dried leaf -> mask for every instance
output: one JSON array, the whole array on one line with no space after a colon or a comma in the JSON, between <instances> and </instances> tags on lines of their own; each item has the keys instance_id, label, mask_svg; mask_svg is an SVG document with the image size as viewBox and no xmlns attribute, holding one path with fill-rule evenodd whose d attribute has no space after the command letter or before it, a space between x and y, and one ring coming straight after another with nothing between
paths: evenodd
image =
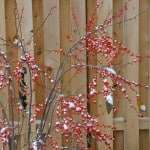
<instances>
[{"instance_id":1,"label":"dried leaf","mask_svg":"<svg viewBox=\"0 0 150 150\"><path fill-rule=\"evenodd\" d=\"M137 106L139 107L143 104L141 99L137 99Z\"/></svg>"}]
</instances>

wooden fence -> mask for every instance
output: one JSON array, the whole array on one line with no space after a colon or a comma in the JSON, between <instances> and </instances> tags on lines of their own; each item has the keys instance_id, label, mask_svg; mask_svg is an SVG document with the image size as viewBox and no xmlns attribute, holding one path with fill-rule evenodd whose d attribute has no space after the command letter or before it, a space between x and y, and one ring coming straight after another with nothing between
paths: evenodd
<instances>
[{"instance_id":1,"label":"wooden fence","mask_svg":"<svg viewBox=\"0 0 150 150\"><path fill-rule=\"evenodd\" d=\"M64 57L58 53L53 53L53 51L57 50L61 47L64 51L70 48L70 43L66 41L66 35L71 34L76 40L80 38L80 35L85 35L85 28L86 24L97 4L102 4L102 7L96 10L97 18L95 24L100 24L109 16L116 12L121 10L127 0L103 0L103 5L101 0L28 0L16 0L19 11L20 17L22 17L21 21L17 20L21 24L22 36L26 41L33 35L33 38L29 40L31 42L27 48L30 50L36 49L30 52L35 58L38 65L42 66L52 66L46 68L48 73L55 76L57 68L59 67L60 62ZM120 97L119 91L114 92L115 104L117 109L116 113L108 115L105 110L103 116L99 119L101 123L113 125L117 128L112 133L112 130L107 131L116 138L112 144L114 150L149 150L150 136L150 92L141 87L136 90L140 93L142 101L146 104L147 110L142 118L137 116L137 114L130 106L124 97ZM111 26L108 27L109 34L122 43L136 54L150 55L150 0L131 0L128 5L126 12L122 12L122 16L114 20ZM15 9L16 5L15 0L0 0L0 37L8 41L14 39L16 35L15 17L14 13L18 14ZM142 85L150 85L150 63L148 58L140 63L136 63L136 65L130 65L125 68L118 67L120 68L114 66L115 71L129 80L133 80L138 82ZM82 89L78 92L87 93L87 81L92 79L90 70L88 76L84 73L78 78L74 80L66 88L66 83L70 82L69 80L73 72L71 72L62 79L61 88L64 89L64 93L72 93L76 92L76 89ZM89 107L89 112L94 116L102 113L105 104L101 103L96 105L92 103ZM35 97L36 103L42 103L44 99L40 99L48 93L41 87L39 87L35 89ZM11 46L7 46L9 56L14 60L19 57L20 53L16 48L14 52ZM130 62L130 58L120 55L115 61L119 64ZM95 149L100 150L106 149L104 144L93 142ZM79 24L78 31L72 16L72 9L73 10ZM132 102L136 107L137 100L132 95L131 91L129 96L133 97ZM74 60L69 60L67 65L71 66ZM84 56L81 59L88 59L93 63L97 63ZM80 85L76 83L80 81ZM0 49L4 48L2 45ZM44 21L44 24L40 24ZM52 7L56 6L56 8Z\"/></svg>"}]
</instances>

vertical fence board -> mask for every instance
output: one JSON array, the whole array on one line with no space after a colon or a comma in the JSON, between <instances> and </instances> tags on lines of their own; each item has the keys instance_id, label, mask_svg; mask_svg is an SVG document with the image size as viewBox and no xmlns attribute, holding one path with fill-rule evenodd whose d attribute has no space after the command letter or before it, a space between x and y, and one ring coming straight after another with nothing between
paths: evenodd
<instances>
[{"instance_id":1,"label":"vertical fence board","mask_svg":"<svg viewBox=\"0 0 150 150\"><path fill-rule=\"evenodd\" d=\"M140 3L140 13L141 11L140 18L140 28L139 32L140 36L140 54L144 56L149 55L150 43L150 35L149 37L150 31L150 12L149 7L150 9L150 4L148 0L144 0L144 1L141 0ZM144 59L140 64L140 71L139 73L140 77L140 81L141 85L147 85L149 83L149 78L150 64L148 59L144 58ZM146 105L147 109L146 113L144 113L144 117L150 116L150 104L149 99L150 93L149 95L149 90L145 90L144 86L143 88L142 86L140 89L140 94L142 102ZM148 149L149 149L150 137L150 130L146 130L144 131L145 132L141 131L140 138L140 148L142 147L143 143L145 143L144 139L147 141L147 137L149 139L147 144L145 148ZM149 125L148 129L149 128L150 129L149 118L147 121ZM143 138L141 138L145 136L145 138Z\"/></svg>"},{"instance_id":2,"label":"vertical fence board","mask_svg":"<svg viewBox=\"0 0 150 150\"><path fill-rule=\"evenodd\" d=\"M148 23L149 27L148 28L148 36L149 34L148 43L148 49L150 52L150 9L149 9L148 10L148 15L149 13L148 21L149 19ZM149 142L148 140L149 143L148 144L150 149L150 123L149 124ZM150 94L149 93L149 97L148 101L149 99L149 103L148 107L150 108ZM150 60L149 62L149 76L150 74ZM149 2L148 5L149 7L147 7L150 8L150 4ZM149 82L148 82L150 86L150 77L149 79ZM150 109L149 110L149 118L150 116ZM150 122L150 120L148 121ZM150 56L150 53L149 54Z\"/></svg>"},{"instance_id":3,"label":"vertical fence board","mask_svg":"<svg viewBox=\"0 0 150 150\"><path fill-rule=\"evenodd\" d=\"M32 3L30 0L24 1L17 0L17 6L19 14L20 20L21 18L20 23L21 27L19 31L18 29L18 33L21 39L20 40L24 39L25 43L25 50L30 53L31 56L34 57L34 53L33 38L31 38L33 33L32 32L33 28L32 9ZM21 146L24 148L29 148L29 142L32 142L33 139L31 139L32 135L35 131L35 124L30 124L30 128L29 125L30 122L29 117L27 117L21 121L23 121L22 135L25 138L21 138ZM32 76L30 76L29 69L27 69L27 74L25 78L26 81L28 81L27 83L28 85L32 84L32 89L29 89L29 95L27 99L27 101L29 105L27 109L30 111L30 106L31 108L31 119L34 112L34 111L31 106L33 104L35 104L35 96L34 87L34 83L30 83L30 78L31 80ZM21 53L21 48L18 52L19 59L20 57L23 53L22 51ZM28 132L31 132L30 137L30 141L28 141L29 139ZM32 101L30 104L30 100L32 99Z\"/></svg>"},{"instance_id":4,"label":"vertical fence board","mask_svg":"<svg viewBox=\"0 0 150 150\"><path fill-rule=\"evenodd\" d=\"M121 16L116 18L116 19L113 20L113 38L117 40L122 43L123 37L123 26L122 19L123 21L123 17L121 14ZM124 97L120 96L120 91L116 89L115 88L114 97L115 101L116 113L114 113L114 117L123 117L124 113L124 101L123 103L122 98ZM115 58L114 63L115 65L113 67L114 69L117 73L118 74L122 76L123 76L123 69L121 65L123 64L123 56L124 55L120 54ZM122 10L123 5L122 1L118 0L114 0L113 3L113 13L115 14ZM114 44L115 46L115 43Z\"/></svg>"},{"instance_id":5,"label":"vertical fence board","mask_svg":"<svg viewBox=\"0 0 150 150\"><path fill-rule=\"evenodd\" d=\"M85 34L84 28L85 26L85 2L83 1L61 1L60 4L60 35L61 33L60 42L61 43L60 45L66 55L70 48L73 43L71 43L67 40L66 36L69 35L74 41L78 41L81 37L80 38L80 34L83 35ZM79 75L73 70L69 71L63 76L61 84L62 92L65 94L70 95L74 95L82 93L86 93L86 73L85 71ZM66 61L65 61L64 70L71 67L71 65L75 64L75 61L71 58L70 58L68 54ZM63 141L63 145L65 146L69 146L76 147L76 144L78 143L73 143L70 145ZM86 57L85 53L84 53L80 55L83 60L86 61L85 58ZM79 24L79 26L76 24L74 19L73 18L74 14L76 16L76 20ZM61 61L63 61L64 59L63 53L61 56ZM79 120L80 122L80 117L76 116L75 118ZM85 137L86 139L86 134L84 137L84 142L86 145ZM80 84L76 84L79 82L80 80ZM76 50L77 49L73 50L76 51Z\"/></svg>"},{"instance_id":6,"label":"vertical fence board","mask_svg":"<svg viewBox=\"0 0 150 150\"><path fill-rule=\"evenodd\" d=\"M12 46L11 45L11 40L12 42L16 35L15 19L14 10L15 6L16 8L14 1L8 0L6 0L5 3L5 15L6 21L5 19L6 27L5 25L6 31L6 36L5 34L6 40L6 49L8 50L6 50L8 58L9 59L13 62L10 64L10 68L12 72L16 64L15 60L16 60L17 57L18 59L18 53L17 49ZM5 108L8 108L9 110L6 109L8 114L9 114L9 120L11 120L10 116L13 115L11 110L11 112L10 113L11 108L9 104L10 104L10 99L8 102L8 106ZM17 114L14 114L15 118L17 118ZM15 52L13 51L15 48ZM16 86L16 83L15 84Z\"/></svg>"},{"instance_id":7,"label":"vertical fence board","mask_svg":"<svg viewBox=\"0 0 150 150\"><path fill-rule=\"evenodd\" d=\"M4 0L2 0L1 3L0 8L1 12L0 19L0 28L1 26L0 33L0 38L3 38L1 39L0 40L0 49L5 52L6 52L6 40L5 42L6 36L6 28L5 24L6 26L5 21L5 5ZM2 100L1 101L4 107L7 111L8 113L9 111L7 110L8 106L7 103L8 105L8 91L4 89L4 90L1 91L0 96ZM6 100L6 101L4 100L5 98ZM1 113L0 115L2 115Z\"/></svg>"},{"instance_id":8,"label":"vertical fence board","mask_svg":"<svg viewBox=\"0 0 150 150\"><path fill-rule=\"evenodd\" d=\"M106 1L97 0L97 4L101 5L101 1L102 3L103 1L102 6L98 12L97 10L97 21L98 25L102 24L107 20L111 18L112 18L113 5L113 1L105 0ZM112 126L113 124L113 114L112 110L108 115L108 113L106 109L106 105L105 101L103 97L99 97L99 100L101 100L101 107L96 106L98 107L98 111L101 116L99 119L100 122L104 124ZM112 27L112 23L110 23L108 27L107 25L105 29L106 31L108 36L111 37L112 37L113 33ZM102 129L102 131L110 135L111 136L113 136L113 131L109 128L106 128ZM99 142L98 145L98 149L107 149L106 146L107 145L103 142ZM113 143L114 142L110 141L110 146L113 150ZM105 58L102 65L106 67L109 67L104 65L106 65ZM112 85L111 81L109 80L110 83L108 84ZM104 59L102 58L101 58L102 60ZM100 85L99 85L99 86L103 87Z\"/></svg>"},{"instance_id":9,"label":"vertical fence board","mask_svg":"<svg viewBox=\"0 0 150 150\"><path fill-rule=\"evenodd\" d=\"M67 35L71 36L70 33L70 12L71 14L70 3L71 3L70 0L66 1L60 1L60 46L63 50L64 54L61 54L61 62L63 62L65 57L65 55L69 50L70 46L70 42L68 41L66 37ZM62 77L61 84L61 92L66 95L70 95L71 93L71 86L70 81L71 77L71 73L70 71L68 72ZM64 65L63 70L64 70L68 68L70 68L71 64L71 60L70 57L67 57L67 58ZM62 140L62 146L69 146L69 143L65 142L64 137L63 135Z\"/></svg>"},{"instance_id":10,"label":"vertical fence board","mask_svg":"<svg viewBox=\"0 0 150 150\"><path fill-rule=\"evenodd\" d=\"M1 12L0 19L0 28L1 26L0 31L0 38L3 38L1 39L0 40L0 49L5 52L6 52L6 47L5 43L6 35L5 16L5 4L4 0L2 0L1 3L0 8ZM0 101L4 107L4 109L8 112L9 112L8 107L8 93L7 89L4 89L0 91L0 97L1 101ZM0 117L3 117L2 111L0 114ZM3 147L1 141L0 142L0 147ZM3 40L4 38L4 42Z\"/></svg>"},{"instance_id":11,"label":"vertical fence board","mask_svg":"<svg viewBox=\"0 0 150 150\"><path fill-rule=\"evenodd\" d=\"M60 45L64 52L66 54L70 47L70 42L67 40L66 36L69 35L70 37L70 12L71 14L70 7L70 0L68 1L61 1L60 4L60 26L61 24L60 29ZM69 83L68 85L70 78L70 72L68 72L62 79L61 83L62 91L63 92L65 92L65 94L70 94L71 85ZM65 62L65 66L64 69L67 68L69 68L71 63L71 61L68 57L67 62L66 64ZM61 56L61 61L63 61L64 57L63 53Z\"/></svg>"},{"instance_id":12,"label":"vertical fence board","mask_svg":"<svg viewBox=\"0 0 150 150\"><path fill-rule=\"evenodd\" d=\"M95 9L97 3L96 0L87 0L86 5L86 22L88 22L92 17L92 15ZM96 60L97 56L98 55L94 52L90 53L91 52L87 52L87 61L88 63L96 66L97 64ZM88 86L87 84L88 87L91 81L92 83L93 75L93 74L96 75L96 71L89 68L87 68L87 78L88 78L87 82ZM91 104L93 103L89 104L88 105L88 110L91 115L95 117L97 114L97 107L96 109L95 104ZM93 29L95 25L96 27L96 17L98 16L95 16L94 24L93 25ZM96 147L96 145L93 142L92 145ZM89 90L87 86L88 91L89 93ZM90 102L92 99L91 97L91 100L89 99ZM93 98L96 99L96 97ZM96 59L93 59L94 58Z\"/></svg>"},{"instance_id":13,"label":"vertical fence board","mask_svg":"<svg viewBox=\"0 0 150 150\"><path fill-rule=\"evenodd\" d=\"M57 50L58 52L60 47L60 31L59 26L60 28L59 13L59 1L57 0L53 0L47 1L49 0L44 0L44 19L47 18L47 19L44 25L44 45L45 53L44 57L45 61L45 65L48 67L52 67L53 70L51 75L55 78L56 72L60 64L60 56L59 52L57 54ZM54 8L55 6L56 8L56 9Z\"/></svg>"},{"instance_id":14,"label":"vertical fence board","mask_svg":"<svg viewBox=\"0 0 150 150\"><path fill-rule=\"evenodd\" d=\"M124 148L129 150L133 150L134 149L139 150L139 123L137 114L130 106L129 101L126 101L126 117L125 136L125 143ZM128 47L134 53L138 54L139 52L139 29L139 18L137 17L131 21L127 22L124 23L124 37L123 41L126 47ZM124 77L130 81L140 82L139 81L139 76L138 74L139 70L139 66L137 62L136 64L132 65L128 65L124 70ZM139 1L135 0L132 0L130 3L129 7L128 5L128 9L125 13L125 17L124 15L125 20L132 17L137 15L138 13L139 15ZM127 87L126 87L128 95L132 100L132 106L133 104L136 108L137 103L137 99L133 98L134 96L135 98L135 93L133 92L129 86ZM128 63L128 62L132 61L133 58L132 57L124 56L124 63ZM138 91L138 88L136 88L136 91ZM131 72L135 72L133 73L131 75Z\"/></svg>"},{"instance_id":15,"label":"vertical fence board","mask_svg":"<svg viewBox=\"0 0 150 150\"><path fill-rule=\"evenodd\" d=\"M142 150L149 150L149 131L147 130L140 130L139 137L139 149Z\"/></svg>"},{"instance_id":16,"label":"vertical fence board","mask_svg":"<svg viewBox=\"0 0 150 150\"><path fill-rule=\"evenodd\" d=\"M148 48L149 54L150 56L150 2L148 1L147 0L148 6L148 34L147 32L148 36L148 40L147 42L148 44ZM150 118L149 121L149 127L148 125L149 129L149 137L148 144L149 150L150 148ZM150 116L150 92L148 96L148 100L149 114L149 118ZM150 60L149 62L149 75L150 77ZM148 85L150 85L150 78L149 78Z\"/></svg>"},{"instance_id":17,"label":"vertical fence board","mask_svg":"<svg viewBox=\"0 0 150 150\"><path fill-rule=\"evenodd\" d=\"M122 131L114 131L114 136L115 140L113 144L113 149L116 150L124 150L124 132Z\"/></svg>"},{"instance_id":18,"label":"vertical fence board","mask_svg":"<svg viewBox=\"0 0 150 150\"><path fill-rule=\"evenodd\" d=\"M146 43L148 43L148 48L149 54L147 55L150 55L150 1L146 1L148 2L147 6L148 4L148 13L147 11L148 15L148 33L147 31L148 36L148 40L146 40ZM150 90L148 96L149 96L147 106L149 111L148 112L149 117L150 118L150 94ZM148 132L149 134L148 133L149 138L148 143L148 147L150 150L150 120L149 119L149 123L148 130L149 128ZM149 78L150 76L150 59L149 62L149 68L148 66L149 72ZM148 82L150 86L150 77L149 79L149 82Z\"/></svg>"},{"instance_id":19,"label":"vertical fence board","mask_svg":"<svg viewBox=\"0 0 150 150\"><path fill-rule=\"evenodd\" d=\"M92 15L95 9L97 3L96 0L87 0L86 5L86 16L87 24L90 19L91 17L92 19ZM87 89L88 95L90 91L89 90L89 84L92 82L93 76L94 78L93 74L96 75L96 71L92 69L88 68L87 69ZM88 63L96 66L97 64L98 63L94 60L96 60L97 56L96 52L91 52L93 53L87 52L87 61ZM96 104L92 103L88 103L87 105L88 109L88 112L92 115L90 116L96 117L97 113L98 115ZM92 142L89 144L89 148L90 147L97 149L97 143L93 137L90 142ZM91 99L95 99L96 101L97 97L95 96L91 98L89 96L88 100L91 101L93 100ZM96 26L96 20L94 20L94 22L93 26ZM95 18L97 17L96 15ZM95 59L93 59L94 57Z\"/></svg>"},{"instance_id":20,"label":"vertical fence board","mask_svg":"<svg viewBox=\"0 0 150 150\"><path fill-rule=\"evenodd\" d=\"M117 120L117 122L118 123L114 122L115 127L117 123L119 124L119 127L115 129L118 131L114 131L114 138L115 136L114 145L114 150L121 149L119 150L123 149L124 143L124 131L122 131L118 130L124 122L119 123L119 120L120 116L122 118L126 117L124 116L125 106L124 108L125 102L123 101L123 97L124 96L120 95L120 90L115 88L114 95L114 104L116 111L114 114L114 120ZM123 14L120 16L113 20L113 38L118 41L122 43L123 41L123 24L122 22L123 18ZM120 66L123 64L123 55L121 54L119 54L114 61L114 65L115 64L113 67L117 74L123 76L123 67ZM123 2L119 0L114 0L113 3L113 13L114 15L123 9ZM115 43L114 44L115 46Z\"/></svg>"},{"instance_id":21,"label":"vertical fence board","mask_svg":"<svg viewBox=\"0 0 150 150\"><path fill-rule=\"evenodd\" d=\"M86 17L85 19L86 13L86 6L85 1L77 0L72 0L70 4L71 10L70 15L71 23L70 25L71 31L70 31L72 36L73 36L74 41L79 41L86 33L85 29L86 23ZM85 69L78 73L75 68L72 70L71 71L71 79L72 77L71 84L71 95L77 95L77 96L82 93L84 95L86 95L87 87L86 83L87 81L87 76L86 69ZM79 52L76 48L75 50L75 54L86 63L86 51L81 51L79 55ZM73 59L71 59L71 65L73 65L79 63L79 62ZM83 141L85 145L85 147L87 142L86 139L86 135L87 134L83 135ZM75 116L75 119L80 122L82 123L81 121L81 117L77 116ZM71 146L76 147L76 145L73 145ZM86 100L85 102L85 107L86 105ZM83 49L82 47L81 45L81 49ZM84 96L85 98L87 97L85 96ZM80 48L79 46L78 48Z\"/></svg>"},{"instance_id":22,"label":"vertical fence board","mask_svg":"<svg viewBox=\"0 0 150 150\"><path fill-rule=\"evenodd\" d=\"M53 79L55 79L60 63L60 55L59 51L60 45L60 23L59 14L60 16L59 0L43 0L44 12L44 20L46 19L44 26L44 64L46 67L45 71L48 75L50 77ZM45 130L49 130L49 126L51 123L53 127L55 124L56 115L55 112L56 108L55 103L57 103L55 99L54 98L53 102L50 107L51 107L50 112L49 110L46 128ZM45 97L47 98L52 87L51 81L47 79L49 78L45 78L45 86L47 87L45 91ZM57 140L60 147L61 143L61 137L58 137L53 128L53 131L50 131L51 135L54 137L53 139ZM47 146L51 148L49 144ZM54 110L54 115L53 113Z\"/></svg>"},{"instance_id":23,"label":"vertical fence board","mask_svg":"<svg viewBox=\"0 0 150 150\"><path fill-rule=\"evenodd\" d=\"M140 10L141 14L140 14L139 18L140 22L139 35L140 35L139 42L140 54L143 56L149 55L149 42L150 38L149 33L150 35L150 30L149 25L150 27L149 20L150 22L149 16L150 11L148 10L150 7L149 1L147 0L140 0ZM147 70L150 70L149 67L150 66L149 61L148 59L144 58L142 62L140 63L139 68L140 66L139 76L140 84L146 86L149 82L149 71ZM139 140L140 150L145 149L145 150L149 149L150 137L150 135L149 130L141 130ZM148 110L144 113L144 117L150 116L150 111L148 111L150 107L149 99L150 93L149 95L149 90L147 90L143 87L141 87L140 90L140 96L143 103L144 104L146 105L147 109ZM150 120L148 119L147 121L149 122ZM142 12L146 11L144 12L146 13L142 13ZM142 146L145 145L145 147Z\"/></svg>"},{"instance_id":24,"label":"vertical fence board","mask_svg":"<svg viewBox=\"0 0 150 150\"><path fill-rule=\"evenodd\" d=\"M1 2L0 8L1 12L0 19L0 27L1 25L0 33L0 37L5 40L6 38L6 33L5 24L6 26L5 21L5 1L3 0ZM2 40L0 40L0 44L4 44L6 43ZM1 45L2 50L4 47L5 49L5 44L3 48L3 45Z\"/></svg>"},{"instance_id":25,"label":"vertical fence board","mask_svg":"<svg viewBox=\"0 0 150 150\"><path fill-rule=\"evenodd\" d=\"M140 37L139 35L140 39L139 38L140 42L139 45L140 47L140 54L144 56L149 54L148 47L148 41L149 35L147 34L149 29L147 28L149 28L148 19L148 11L144 13L141 13L140 17L139 15L140 23L140 27L139 31ZM148 71L149 61L148 59L144 59L140 64L140 70L139 74L140 78L140 84L145 85L148 83L149 77L148 78L149 72L148 73L147 69ZM144 89L144 88L141 87L140 90L140 95L144 104L148 104L148 99L149 91ZM140 1L140 12L142 12L148 9L149 8L148 4L149 2L145 0L144 1ZM148 112L147 112L143 115L146 116L148 115ZM148 108L149 110L149 107Z\"/></svg>"},{"instance_id":26,"label":"vertical fence board","mask_svg":"<svg viewBox=\"0 0 150 150\"><path fill-rule=\"evenodd\" d=\"M73 11L73 12L76 17L77 24L76 24L74 19L73 18L72 11L71 14L71 35L73 35L74 40L77 41L81 39L86 33L85 32L86 19L85 18L85 2L83 1L77 0L75 0L71 2L71 7ZM70 84L74 85L71 90L73 93L74 94L78 94L82 93L86 94L86 71L82 72L81 71L81 75L78 75L76 79ZM81 52L80 58L84 60L85 63L86 61L86 52L82 53ZM77 63L73 60L71 60L71 63L73 64ZM77 81L81 81L80 84L81 85L77 84L76 85ZM70 76L74 75L74 73L76 72L72 71L72 75Z\"/></svg>"},{"instance_id":27,"label":"vertical fence board","mask_svg":"<svg viewBox=\"0 0 150 150\"><path fill-rule=\"evenodd\" d=\"M15 68L16 64L17 64L16 60L18 59L18 48L14 46L12 46L13 40L14 42L15 37L17 37L16 23L17 14L16 9L16 5L15 1L7 0L6 0L4 4L5 4L5 25L6 33L5 38L6 36L6 51L8 59L11 60L10 66L11 74ZM11 104L12 98L10 101L9 88L8 91L8 101L5 102L8 104L6 108L6 114L8 114L8 120L13 122L14 121L21 120L19 114L15 111L14 106L13 108ZM16 90L17 84L14 80L14 86L13 88L15 93L19 92ZM17 96L16 98L15 96L15 101L18 102ZM19 146L21 145L19 144L18 144ZM18 97L18 94L17 95Z\"/></svg>"},{"instance_id":28,"label":"vertical fence board","mask_svg":"<svg viewBox=\"0 0 150 150\"><path fill-rule=\"evenodd\" d=\"M38 1L34 0L32 0L33 5L32 3L33 20L33 32L34 38L33 36L34 42L34 53L35 59L37 63L37 65L41 68L45 67L44 66L44 35L43 31L44 25L42 25L43 21L43 0ZM36 84L35 89L35 99L37 104L42 103L44 102L45 98L44 88L43 87L45 83L44 78L44 69L42 69L39 79L39 84L41 85Z\"/></svg>"}]
</instances>

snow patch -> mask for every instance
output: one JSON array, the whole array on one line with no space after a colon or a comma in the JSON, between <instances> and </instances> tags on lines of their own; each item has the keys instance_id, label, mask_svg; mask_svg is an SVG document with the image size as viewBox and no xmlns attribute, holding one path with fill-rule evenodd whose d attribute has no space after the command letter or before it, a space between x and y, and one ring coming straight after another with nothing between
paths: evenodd
<instances>
[{"instance_id":1,"label":"snow patch","mask_svg":"<svg viewBox=\"0 0 150 150\"><path fill-rule=\"evenodd\" d=\"M106 97L106 101L110 104L113 105L113 97L111 95L107 95Z\"/></svg>"},{"instance_id":2,"label":"snow patch","mask_svg":"<svg viewBox=\"0 0 150 150\"><path fill-rule=\"evenodd\" d=\"M112 74L116 75L116 73L114 69L110 68L106 67L108 68L105 68L106 71Z\"/></svg>"}]
</instances>

